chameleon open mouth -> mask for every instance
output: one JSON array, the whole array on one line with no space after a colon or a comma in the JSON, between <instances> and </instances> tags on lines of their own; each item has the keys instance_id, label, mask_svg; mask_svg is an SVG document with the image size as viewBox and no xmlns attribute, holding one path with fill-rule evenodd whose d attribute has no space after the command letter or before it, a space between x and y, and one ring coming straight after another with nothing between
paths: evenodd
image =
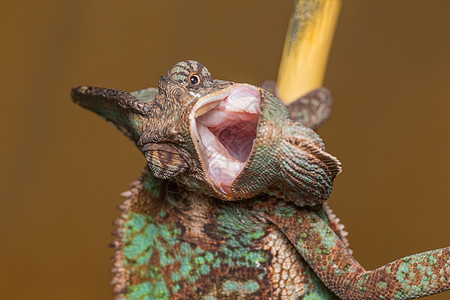
<instances>
[{"instance_id":1,"label":"chameleon open mouth","mask_svg":"<svg viewBox=\"0 0 450 300\"><path fill-rule=\"evenodd\" d=\"M252 152L257 130L260 112L260 93L257 88L248 85L232 86L225 90L201 98L195 105L190 115L191 129L194 142L204 168L209 178L219 190L231 197L231 186L245 166Z\"/></svg>"}]
</instances>

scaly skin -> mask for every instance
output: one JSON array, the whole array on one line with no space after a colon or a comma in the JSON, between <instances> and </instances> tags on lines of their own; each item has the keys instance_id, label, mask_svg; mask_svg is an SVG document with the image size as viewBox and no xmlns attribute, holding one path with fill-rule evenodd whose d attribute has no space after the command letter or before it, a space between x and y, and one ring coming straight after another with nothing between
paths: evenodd
<instances>
[{"instance_id":1,"label":"scaly skin","mask_svg":"<svg viewBox=\"0 0 450 300\"><path fill-rule=\"evenodd\" d=\"M257 205L262 211L266 212L265 216L285 234L316 274L326 286L342 299L413 299L441 292L450 288L450 247L424 252L400 259L372 271L367 271L354 259L344 243L331 229L328 224L315 213L309 210L299 208L289 203L282 203L272 200L273 204L261 203ZM281 204L284 208L284 214L277 213Z\"/></svg>"},{"instance_id":2,"label":"scaly skin","mask_svg":"<svg viewBox=\"0 0 450 300\"><path fill-rule=\"evenodd\" d=\"M263 218L263 214L256 213L252 204L259 199L263 202L267 197L251 199L249 201L227 202L186 190L171 183L166 199L162 200L159 195L162 182L145 171L140 180L134 183L132 190L123 194L128 198L121 207L122 213L117 222L119 228L117 232L115 264L114 270L116 275L113 281L118 299L300 299L304 297L312 299L337 299L334 295L325 287L289 241L278 228ZM324 221L329 222L325 212L321 210Z\"/></svg>"},{"instance_id":3,"label":"scaly skin","mask_svg":"<svg viewBox=\"0 0 450 300\"><path fill-rule=\"evenodd\" d=\"M205 67L193 60L176 64L165 76L161 77L158 90L151 88L132 93L100 88L80 87L72 89L73 100L82 106L91 109L115 125L141 149L149 164L141 176L124 195L127 199L121 207L122 212L118 221L114 273L115 293L119 299L338 299L411 299L444 291L450 289L450 248L426 252L401 259L373 271L365 271L351 255L343 228L324 202L329 196L334 178L341 171L338 160L326 152L320 138L304 125L316 127L326 119L330 111L331 99L327 89L318 89L286 108L272 93L249 85L213 80ZM204 154L193 129L197 115L211 95L223 95L237 88L260 94L260 112L253 147L244 168L227 189L223 189L209 174ZM292 122L288 114L302 123Z\"/></svg>"}]
</instances>

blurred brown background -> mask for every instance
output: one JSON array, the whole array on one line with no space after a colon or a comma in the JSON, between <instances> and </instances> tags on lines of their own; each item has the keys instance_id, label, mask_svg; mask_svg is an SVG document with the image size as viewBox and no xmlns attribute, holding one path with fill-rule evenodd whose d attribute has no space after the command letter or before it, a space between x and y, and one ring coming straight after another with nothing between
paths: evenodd
<instances>
[{"instance_id":1,"label":"blurred brown background","mask_svg":"<svg viewBox=\"0 0 450 300\"><path fill-rule=\"evenodd\" d=\"M125 1L13 1L3 3L0 15L1 104L0 187L0 299L111 299L110 274L112 250L106 246L112 241L112 221L119 215L116 207L122 200L119 195L139 174L145 162L142 156L126 138L97 116L72 104L68 95L72 86L84 84L116 88L131 91L156 85L158 77L179 60L196 59L205 64L216 78L257 84L268 78L276 78L286 28L292 5L291 1L157 1L151 0ZM334 94L335 104L332 117L319 131L329 151L343 162L344 172L336 179L334 193L329 202L348 229L351 245L357 259L369 270L400 257L450 244L449 214L450 124L448 113L450 106L450 0L345 0L327 71L326 84ZM431 299L450 299L447 292Z\"/></svg>"}]
</instances>

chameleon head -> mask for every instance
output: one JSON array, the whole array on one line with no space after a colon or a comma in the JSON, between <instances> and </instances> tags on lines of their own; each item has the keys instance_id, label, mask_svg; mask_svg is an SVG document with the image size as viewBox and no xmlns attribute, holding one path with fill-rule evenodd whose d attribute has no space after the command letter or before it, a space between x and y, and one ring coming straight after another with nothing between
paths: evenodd
<instances>
[{"instance_id":1,"label":"chameleon head","mask_svg":"<svg viewBox=\"0 0 450 300\"><path fill-rule=\"evenodd\" d=\"M282 197L299 205L315 205L327 199L331 191L333 180L340 171L340 164L337 159L325 152L321 139L312 130L290 120L286 108L281 101L268 92L256 86L212 79L208 70L197 61L185 61L177 64L164 76L160 77L158 89L147 89L130 94L120 91L82 87L72 90L72 96L76 102L98 113L111 122L135 142L145 155L150 170L155 177L172 180L189 189L230 201L253 197L263 193Z\"/></svg>"}]
</instances>

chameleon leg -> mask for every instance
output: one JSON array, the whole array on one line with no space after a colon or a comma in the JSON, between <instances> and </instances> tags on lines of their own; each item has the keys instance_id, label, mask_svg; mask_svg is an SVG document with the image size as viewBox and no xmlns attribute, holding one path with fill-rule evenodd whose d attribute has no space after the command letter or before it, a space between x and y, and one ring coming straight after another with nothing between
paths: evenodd
<instances>
[{"instance_id":1,"label":"chameleon leg","mask_svg":"<svg viewBox=\"0 0 450 300\"><path fill-rule=\"evenodd\" d=\"M266 218L281 230L289 239L326 286L342 299L413 299L439 293L450 289L450 247L425 252L402 258L372 271L366 271L351 255L344 244L325 222L315 212L297 207L292 204L282 203L269 204L270 209L265 202L263 210Z\"/></svg>"}]
</instances>

